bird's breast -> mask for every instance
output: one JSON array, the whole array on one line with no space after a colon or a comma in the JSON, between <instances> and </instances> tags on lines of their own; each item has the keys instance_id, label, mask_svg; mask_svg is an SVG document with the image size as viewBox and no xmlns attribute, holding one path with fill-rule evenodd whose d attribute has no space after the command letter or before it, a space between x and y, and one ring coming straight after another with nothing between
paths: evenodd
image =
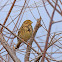
<instances>
[{"instance_id":1,"label":"bird's breast","mask_svg":"<svg viewBox=\"0 0 62 62\"><path fill-rule=\"evenodd\" d=\"M26 41L32 36L32 27L30 26L26 26L28 27L24 27L22 28L20 34L19 32L19 37L20 37Z\"/></svg>"}]
</instances>

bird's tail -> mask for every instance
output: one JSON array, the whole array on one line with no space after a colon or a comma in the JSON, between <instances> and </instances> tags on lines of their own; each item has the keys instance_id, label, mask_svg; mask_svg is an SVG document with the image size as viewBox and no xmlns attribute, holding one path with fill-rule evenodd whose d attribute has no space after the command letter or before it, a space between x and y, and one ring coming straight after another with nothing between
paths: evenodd
<instances>
[{"instance_id":1,"label":"bird's tail","mask_svg":"<svg viewBox=\"0 0 62 62\"><path fill-rule=\"evenodd\" d=\"M18 42L15 48L15 49L19 48L19 47L21 43L22 42Z\"/></svg>"}]
</instances>

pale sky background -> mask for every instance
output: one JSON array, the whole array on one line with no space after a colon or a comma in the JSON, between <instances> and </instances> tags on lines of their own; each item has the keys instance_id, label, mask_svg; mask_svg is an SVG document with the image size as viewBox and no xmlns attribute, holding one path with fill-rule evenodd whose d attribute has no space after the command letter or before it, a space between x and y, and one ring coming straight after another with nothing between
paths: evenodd
<instances>
[{"instance_id":1,"label":"pale sky background","mask_svg":"<svg viewBox=\"0 0 62 62\"><path fill-rule=\"evenodd\" d=\"M38 5L36 6L39 6L37 11L37 8L32 8L28 9L30 8L26 8L25 12L23 9L24 13L25 14L22 13L19 21L17 25L17 26L18 27L14 30L16 32L13 32L17 35L18 30L16 33L17 28L18 28L19 29L23 22L28 19L32 21L34 23L32 25L34 29L34 25L35 26L37 21L34 19L34 17L37 19L40 17L38 11L38 9L43 20L43 22L41 21L41 23L44 27L43 23L44 22L45 25L48 30L49 23L50 21L50 19L45 10L43 6L42 0L30 0L30 2L29 2L28 6L36 7L34 6ZM7 21L5 25L6 27L7 25L7 29L8 28L12 31L13 31L14 25L14 24L15 22L15 25L18 18L14 19L16 20L13 19L20 13L21 9L21 5L22 7L24 3L24 0L23 1L21 0L17 0L13 9L10 15L10 16ZM0 22L2 25L4 21L10 8L12 4L13 0L0 0ZM45 43L46 37L47 36L41 37L38 36L46 35L48 33L43 29L45 28L40 27L35 37L35 38L35 39L39 42L43 41L42 42L44 41ZM17 56L21 61L22 62L24 62L24 55L26 50L25 51L26 45L25 44L19 48L20 50L22 51L20 53L17 52L16 54ZM58 23L56 23L52 25L51 32L51 33L56 32L62 31L62 22ZM55 10L55 14L53 20L56 21L62 20L62 16L57 12ZM51 17L53 9L49 4L50 3L46 2L46 7L50 15L50 17ZM61 54L56 54L56 55L54 54L51 56L55 58L56 57L62 56L62 52ZM57 51L55 50L57 49L53 48L54 49L51 48L49 48L47 52L50 52L51 54L51 50L52 49L52 52ZM37 45L33 42L33 45L31 46L35 47L37 47L33 49L36 49L38 51ZM17 39L16 37L13 41L13 43L17 44ZM39 44L40 46L44 46L46 44L42 43L44 44L40 43ZM9 26L8 24L13 20L14 20L14 22L14 23L12 22ZM35 57L32 53L31 58L35 58ZM11 43L12 39L11 39L7 42L10 43ZM61 8L61 5L59 1L58 3L60 6ZM34 16L33 18L32 14L30 13L32 12ZM57 42L58 46L60 45L61 47L60 43L59 45ZM6 3L6 6L3 5ZM7 31L5 28L4 31ZM10 36L10 34L6 35L9 36ZM58 60L59 60L59 58L55 59ZM5 38L6 40L9 38ZM41 47L42 49L45 47ZM6 53L1 54L3 55ZM21 24L20 21L20 19L21 20ZM4 32L3 32L4 34L6 33ZM38 38L36 38L36 37L40 37ZM25 49L23 50L21 50L21 49ZM59 50L62 51L62 49ZM62 57L60 58L61 60L62 58ZM4 6L3 8L1 7ZM2 47L1 44L0 46ZM24 51L24 53L22 52L23 51ZM55 61L50 61L53 62ZM28 1L29 1L29 0L26 0ZM58 48L57 46L56 48ZM33 60L32 62L34 62ZM45 62L47 62L46 60ZM36 5L35 4L36 2ZM31 9L31 12L30 11ZM22 18L22 21L21 19Z\"/></svg>"}]
</instances>

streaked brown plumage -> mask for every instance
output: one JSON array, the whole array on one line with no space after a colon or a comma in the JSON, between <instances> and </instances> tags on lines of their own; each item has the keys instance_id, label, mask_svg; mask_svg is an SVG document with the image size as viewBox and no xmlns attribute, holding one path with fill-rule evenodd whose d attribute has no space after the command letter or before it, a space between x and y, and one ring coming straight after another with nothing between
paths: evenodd
<instances>
[{"instance_id":1,"label":"streaked brown plumage","mask_svg":"<svg viewBox=\"0 0 62 62\"><path fill-rule=\"evenodd\" d=\"M18 32L18 36L23 39L24 39L24 42L25 41L29 40L32 34L33 30L32 25L31 27L32 21L28 20L27 20L23 22L22 26L21 26L19 31ZM17 37L18 42L15 48L15 49L19 48L19 47L22 42L22 41L20 41Z\"/></svg>"}]
</instances>

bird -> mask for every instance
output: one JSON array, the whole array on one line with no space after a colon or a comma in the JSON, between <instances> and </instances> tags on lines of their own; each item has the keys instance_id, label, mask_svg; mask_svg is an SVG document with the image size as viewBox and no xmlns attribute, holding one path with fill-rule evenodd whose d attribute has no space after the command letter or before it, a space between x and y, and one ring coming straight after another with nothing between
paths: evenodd
<instances>
[{"instance_id":1,"label":"bird","mask_svg":"<svg viewBox=\"0 0 62 62\"><path fill-rule=\"evenodd\" d=\"M24 21L18 32L18 36L22 39L27 42L30 38L31 37L33 32L33 28L31 24L34 23L30 20L25 20L27 21ZM15 49L19 48L19 47L22 42L21 40L17 38L18 43L17 44L15 48Z\"/></svg>"}]
</instances>

